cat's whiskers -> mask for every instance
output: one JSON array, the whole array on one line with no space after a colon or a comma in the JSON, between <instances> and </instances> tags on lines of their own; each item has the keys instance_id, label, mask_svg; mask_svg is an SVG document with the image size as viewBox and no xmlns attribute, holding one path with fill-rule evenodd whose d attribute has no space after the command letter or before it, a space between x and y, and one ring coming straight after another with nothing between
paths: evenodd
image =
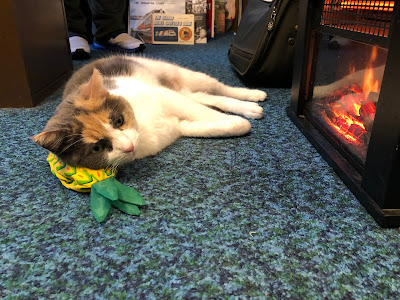
<instances>
[{"instance_id":1,"label":"cat's whiskers","mask_svg":"<svg viewBox=\"0 0 400 300\"><path fill-rule=\"evenodd\" d=\"M111 168L113 173L116 173L119 166L119 164L115 165L114 164Z\"/></svg>"},{"instance_id":2,"label":"cat's whiskers","mask_svg":"<svg viewBox=\"0 0 400 300\"><path fill-rule=\"evenodd\" d=\"M61 142L67 138L75 136L83 136L80 134L69 134L71 135L63 136L59 137L58 139L54 141L54 144L57 145Z\"/></svg>"},{"instance_id":3,"label":"cat's whiskers","mask_svg":"<svg viewBox=\"0 0 400 300\"><path fill-rule=\"evenodd\" d=\"M58 155L61 154L70 148L77 143L83 140L83 138L82 134L73 134L66 137L78 136L76 135L80 136L80 138L74 142L64 148L61 152L57 153Z\"/></svg>"},{"instance_id":4,"label":"cat's whiskers","mask_svg":"<svg viewBox=\"0 0 400 300\"><path fill-rule=\"evenodd\" d=\"M120 164L119 160L118 159L112 163L110 167L111 171L114 173L116 173Z\"/></svg>"},{"instance_id":5,"label":"cat's whiskers","mask_svg":"<svg viewBox=\"0 0 400 300\"><path fill-rule=\"evenodd\" d=\"M73 134L69 135L64 137L64 136L59 137L58 139L53 142L55 144L53 145L58 145L62 143L62 142L65 138L77 135L82 135L80 134ZM62 152L65 151L64 149Z\"/></svg>"},{"instance_id":6,"label":"cat's whiskers","mask_svg":"<svg viewBox=\"0 0 400 300\"><path fill-rule=\"evenodd\" d=\"M140 138L143 134L143 129L144 128L140 127L137 129L138 139L140 139Z\"/></svg>"}]
</instances>

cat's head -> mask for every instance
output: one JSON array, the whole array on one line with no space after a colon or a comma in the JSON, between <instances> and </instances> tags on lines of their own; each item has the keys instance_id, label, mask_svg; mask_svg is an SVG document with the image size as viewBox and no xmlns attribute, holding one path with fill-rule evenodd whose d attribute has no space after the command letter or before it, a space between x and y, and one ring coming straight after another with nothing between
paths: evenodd
<instances>
[{"instance_id":1,"label":"cat's head","mask_svg":"<svg viewBox=\"0 0 400 300\"><path fill-rule=\"evenodd\" d=\"M64 99L57 109L54 115L48 122L44 130L32 138L36 143L57 155L62 161L71 165L96 169L119 165L133 160L138 136L137 126L133 110L129 104L123 97L112 95L105 89L101 74L95 69L89 81L77 87L76 91Z\"/></svg>"}]
</instances>

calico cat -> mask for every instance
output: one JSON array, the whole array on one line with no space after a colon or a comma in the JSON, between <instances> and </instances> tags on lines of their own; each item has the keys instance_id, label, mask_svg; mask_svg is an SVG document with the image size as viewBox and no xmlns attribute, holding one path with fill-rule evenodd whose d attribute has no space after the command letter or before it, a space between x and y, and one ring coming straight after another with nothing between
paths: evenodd
<instances>
[{"instance_id":1,"label":"calico cat","mask_svg":"<svg viewBox=\"0 0 400 300\"><path fill-rule=\"evenodd\" d=\"M193 137L219 137L240 136L249 132L251 127L249 121L239 116L223 113L222 111L243 115L248 118L258 119L262 117L262 108L255 102L262 101L267 97L264 91L227 86L205 74L193 71L162 61L140 57L120 56L112 56L97 60L83 67L75 73L66 84L62 101L42 132L32 138L36 143L52 152L67 164L94 169L113 167L156 154L182 136Z\"/></svg>"}]
</instances>

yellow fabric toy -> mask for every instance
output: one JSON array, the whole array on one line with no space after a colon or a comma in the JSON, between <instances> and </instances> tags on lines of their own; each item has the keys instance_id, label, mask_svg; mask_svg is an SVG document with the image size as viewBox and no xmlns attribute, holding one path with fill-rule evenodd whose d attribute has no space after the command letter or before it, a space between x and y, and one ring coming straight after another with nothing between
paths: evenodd
<instances>
[{"instance_id":1,"label":"yellow fabric toy","mask_svg":"<svg viewBox=\"0 0 400 300\"><path fill-rule=\"evenodd\" d=\"M48 163L49 162L52 173L59 179L64 186L70 189L80 192L90 192L92 185L100 181L102 181L110 177L115 177L118 171L114 171L109 168L97 170L93 170L86 168L76 167L63 163L57 156L52 153L50 153L47 159Z\"/></svg>"},{"instance_id":2,"label":"yellow fabric toy","mask_svg":"<svg viewBox=\"0 0 400 300\"><path fill-rule=\"evenodd\" d=\"M93 170L86 168L72 166L64 163L54 154L50 153L47 159L52 172L61 182L67 188L80 192L91 192L90 207L97 221L102 222L106 217L111 207L112 206L126 213L133 215L139 215L140 211L139 207L145 206L146 204L139 193L134 189L118 182L115 178L117 171L110 168L97 170Z\"/></svg>"}]
</instances>

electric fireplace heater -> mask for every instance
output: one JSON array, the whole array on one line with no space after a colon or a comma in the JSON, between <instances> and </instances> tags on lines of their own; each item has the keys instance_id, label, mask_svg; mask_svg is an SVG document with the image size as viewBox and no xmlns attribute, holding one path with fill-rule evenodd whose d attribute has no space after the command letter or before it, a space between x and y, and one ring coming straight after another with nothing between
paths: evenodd
<instances>
[{"instance_id":1,"label":"electric fireplace heater","mask_svg":"<svg viewBox=\"0 0 400 300\"><path fill-rule=\"evenodd\" d=\"M400 227L400 25L400 1L377 1L301 0L299 15L299 30L297 38L296 55L293 78L291 101L286 113L328 162L367 210L382 227Z\"/></svg>"}]
</instances>

